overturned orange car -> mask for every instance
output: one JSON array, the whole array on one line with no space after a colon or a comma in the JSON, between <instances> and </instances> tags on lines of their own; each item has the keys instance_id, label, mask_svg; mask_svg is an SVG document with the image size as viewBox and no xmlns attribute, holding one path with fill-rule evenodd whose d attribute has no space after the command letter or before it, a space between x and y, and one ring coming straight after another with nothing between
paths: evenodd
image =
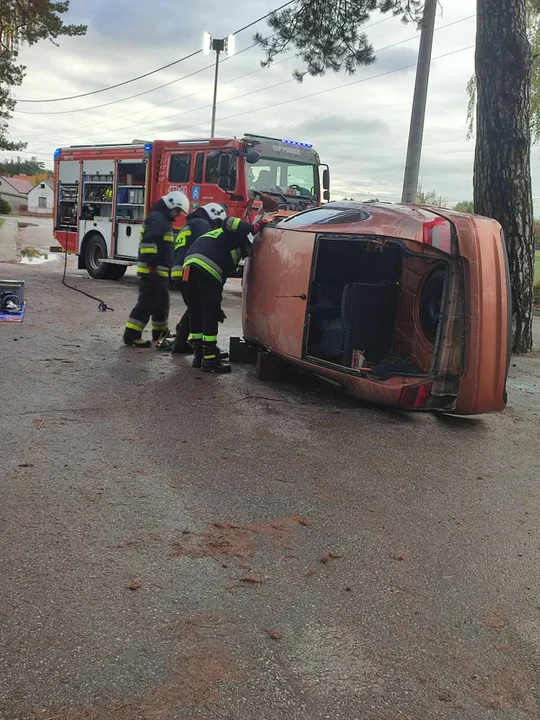
<instances>
[{"instance_id":1,"label":"overturned orange car","mask_svg":"<svg viewBox=\"0 0 540 720\"><path fill-rule=\"evenodd\" d=\"M357 398L378 404L414 410L434 410L464 415L503 411L507 401L506 386L511 344L511 315L508 267L501 227L496 221L439 208L373 203L336 202L287 217L277 215L256 239L244 275L243 304L243 334L246 342L346 389Z\"/></svg>"}]
</instances>

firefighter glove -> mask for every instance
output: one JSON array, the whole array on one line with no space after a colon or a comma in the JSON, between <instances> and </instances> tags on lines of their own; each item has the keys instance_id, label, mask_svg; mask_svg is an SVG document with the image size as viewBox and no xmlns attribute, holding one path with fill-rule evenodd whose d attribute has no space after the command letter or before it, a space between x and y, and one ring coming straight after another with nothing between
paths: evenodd
<instances>
[{"instance_id":1,"label":"firefighter glove","mask_svg":"<svg viewBox=\"0 0 540 720\"><path fill-rule=\"evenodd\" d=\"M268 224L268 221L261 219L260 221L252 225L252 234L256 234L260 232L264 227L264 226Z\"/></svg>"}]
</instances>

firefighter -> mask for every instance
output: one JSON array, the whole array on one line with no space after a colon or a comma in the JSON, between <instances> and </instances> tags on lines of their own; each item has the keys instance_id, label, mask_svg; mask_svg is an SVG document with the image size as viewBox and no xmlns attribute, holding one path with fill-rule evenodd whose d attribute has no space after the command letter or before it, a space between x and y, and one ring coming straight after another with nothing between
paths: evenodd
<instances>
[{"instance_id":1,"label":"firefighter","mask_svg":"<svg viewBox=\"0 0 540 720\"><path fill-rule=\"evenodd\" d=\"M222 226L227 217L226 213L223 207L217 203L209 203L198 208L187 217L187 221L185 226L178 235L175 244L171 277L174 286L183 294L182 270L185 257L192 244L203 234ZM174 341L171 345L164 345L162 349L169 349L174 353L189 353L193 352L192 345L188 342L189 330L189 314L187 309L176 327L176 335Z\"/></svg>"},{"instance_id":2,"label":"firefighter","mask_svg":"<svg viewBox=\"0 0 540 720\"><path fill-rule=\"evenodd\" d=\"M151 342L142 340L142 333L151 316L152 319L152 340L157 341L168 329L169 299L169 280L173 249L173 234L172 223L181 213L188 214L190 205L188 198L183 192L175 191L162 197L152 209L143 224L139 241L138 264L138 274L140 285L138 301L127 322L124 333L124 343L129 346L142 347L151 347Z\"/></svg>"},{"instance_id":3,"label":"firefighter","mask_svg":"<svg viewBox=\"0 0 540 720\"><path fill-rule=\"evenodd\" d=\"M236 270L241 259L247 256L251 245L248 235L258 233L262 225L244 222L238 218L226 218L222 228L211 231L200 237L191 246L186 255L183 268L184 296L188 305L190 329L190 339L194 352L193 367L200 368L205 372L220 373L231 373L231 366L223 363L217 344L218 324L222 315L221 306L223 286L228 276Z\"/></svg>"}]
</instances>

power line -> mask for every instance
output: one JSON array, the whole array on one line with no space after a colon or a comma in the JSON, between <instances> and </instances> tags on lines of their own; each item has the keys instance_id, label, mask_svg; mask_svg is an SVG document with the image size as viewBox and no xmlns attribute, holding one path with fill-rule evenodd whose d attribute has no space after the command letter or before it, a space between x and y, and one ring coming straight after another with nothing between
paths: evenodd
<instances>
[{"instance_id":1,"label":"power line","mask_svg":"<svg viewBox=\"0 0 540 720\"><path fill-rule=\"evenodd\" d=\"M163 103L153 105L149 108L143 110L130 113L130 117L141 114L152 112L157 108L162 107L191 98L200 94L213 87L208 85L206 88L182 97L167 101ZM266 69L260 67L259 69L242 75L220 83L220 87L224 86ZM113 132L140 126L151 123L156 122L155 117L151 120L137 123L126 127L118 128L112 128L109 132ZM58 131L49 132L36 136L33 140L38 140L45 137L58 136ZM73 130L77 131L96 126L96 121L90 124L73 128ZM274 64L279 64L291 59L294 56L290 56ZM202 72L203 69L185 77L190 77L195 74ZM101 131L90 136L102 134ZM215 68L215 64L207 67ZM233 58L225 58L223 62L228 59ZM163 118L174 117L174 115Z\"/></svg>"},{"instance_id":2,"label":"power line","mask_svg":"<svg viewBox=\"0 0 540 720\"><path fill-rule=\"evenodd\" d=\"M205 90L197 92L159 104L131 114L129 115L132 117L136 115L153 111L157 108L174 103L182 101L200 94L213 86L208 86ZM111 132L117 132L157 122L156 117L150 120L136 123L131 125L90 134L83 137L91 137ZM227 85L266 69L264 68L258 68L260 69L236 77L224 82L220 83L220 87ZM59 132L55 131L36 136L33 140L39 140L45 137L57 136ZM89 127L96 127L96 121L87 125L74 128L75 131L83 130ZM157 119L158 122L178 116L175 114ZM277 65L292 59L292 55L274 64ZM71 139L75 139L81 135L76 135ZM68 137L67 141L72 141ZM213 64L211 67L215 67Z\"/></svg>"},{"instance_id":3,"label":"power line","mask_svg":"<svg viewBox=\"0 0 540 720\"><path fill-rule=\"evenodd\" d=\"M174 113L158 120L154 119L140 123L137 123L119 128L114 128L111 130L100 131L89 135L87 134L83 137L93 137L113 132L118 132L145 125L164 122L190 113L200 111L211 107L211 105L206 105L194 109L182 111L181 113ZM405 39L391 44L375 50L375 54L417 39L417 35ZM293 78L268 86L251 91L250 95L295 82ZM459 24L475 17L474 14L461 19L438 27L437 31ZM231 83L261 71L261 67L257 70L244 74L222 84L223 85ZM246 95L242 94L219 103L220 106L239 99ZM180 98L183 100L200 93L194 93L191 95ZM154 107L159 107L176 101L170 101ZM281 63L291 59L292 56L274 64ZM89 126L84 126L78 129L83 129ZM72 138L77 139L77 135ZM94 122L91 126L95 126Z\"/></svg>"},{"instance_id":4,"label":"power line","mask_svg":"<svg viewBox=\"0 0 540 720\"><path fill-rule=\"evenodd\" d=\"M324 94L347 87L371 80L376 79L404 70L416 67L416 62L412 64L372 76L364 78L313 93L277 103L253 109L225 117L219 119L222 121L239 117L249 114L282 106L288 104ZM474 48L474 44L466 47L434 57L433 60L438 60ZM208 120L203 122L178 128L180 130L190 129L196 127L208 124Z\"/></svg>"},{"instance_id":5,"label":"power line","mask_svg":"<svg viewBox=\"0 0 540 720\"><path fill-rule=\"evenodd\" d=\"M249 96L287 84L292 82L296 82L295 78L291 78L272 85L250 91ZM374 53L379 53L417 39L417 34L415 36L399 41L375 50ZM169 116L163 120L175 118L187 114L207 109L213 106L210 104L201 107L183 111L180 113ZM476 16L474 15L456 21L436 28L436 30L441 30L464 21ZM245 93L220 102L219 106L226 104L245 97ZM254 73L248 73L235 79L238 80Z\"/></svg>"},{"instance_id":6,"label":"power line","mask_svg":"<svg viewBox=\"0 0 540 720\"><path fill-rule=\"evenodd\" d=\"M15 110L13 114L32 115L44 116L70 114L82 112L87 112L130 100L146 95L192 77L204 71L216 67L214 62L200 69L176 79L163 84L151 89L129 96L97 105L85 108L73 109L61 111L33 112ZM236 53L235 57L253 48L257 44L253 44ZM229 56L221 62L232 59Z\"/></svg>"},{"instance_id":7,"label":"power line","mask_svg":"<svg viewBox=\"0 0 540 720\"><path fill-rule=\"evenodd\" d=\"M49 103L82 98L97 94L120 87L150 76L156 73L192 58L202 52L202 50L198 50L194 52L168 64L154 70L125 81L97 90L71 96L67 96L60 98L43 99L39 100L23 99L16 99L16 103Z\"/></svg>"},{"instance_id":8,"label":"power line","mask_svg":"<svg viewBox=\"0 0 540 720\"><path fill-rule=\"evenodd\" d=\"M408 69L414 68L417 63L414 63L365 78L360 79L295 98L265 106L252 109L221 118L221 121L238 118L245 115L270 109L314 97L375 79L383 77ZM475 48L471 45L433 57L432 60L438 60ZM202 126L208 124L208 120L203 122L179 127L178 130L184 130ZM51 156L47 153L34 152L33 155L46 155Z\"/></svg>"},{"instance_id":9,"label":"power line","mask_svg":"<svg viewBox=\"0 0 540 720\"><path fill-rule=\"evenodd\" d=\"M76 95L59 98L55 98L43 100L34 100L18 99L17 102L32 103L42 103L57 102L76 99L90 96L121 87L136 81L150 76L187 60L203 52L202 48L192 53L179 59L146 73L122 82L100 89ZM289 1L259 18L230 34L236 35L242 32L265 19L296 1L297 0L289 0Z\"/></svg>"},{"instance_id":10,"label":"power line","mask_svg":"<svg viewBox=\"0 0 540 720\"><path fill-rule=\"evenodd\" d=\"M204 67L187 75L181 77L145 91L129 96L94 106L83 108L60 111L34 112L15 110L14 113L24 115L57 115L68 114L91 111L143 96L172 85L183 80L188 79L207 70L215 68L215 62ZM362 28L366 30L370 28L394 19L392 16L368 25ZM258 45L254 43L249 46L236 53L233 57L236 57ZM260 21L259 19L233 34L237 34ZM153 108L163 106L177 100L158 105L154 105ZM179 99L185 99L199 93L196 93ZM221 62L232 59L230 57L226 57ZM255 73L267 68L259 68ZM276 65L282 61L271 64ZM35 101L38 102L46 102L44 101ZM227 83L219 83L222 85ZM92 123L89 127L96 123ZM273 12L277 12L279 9Z\"/></svg>"}]
</instances>

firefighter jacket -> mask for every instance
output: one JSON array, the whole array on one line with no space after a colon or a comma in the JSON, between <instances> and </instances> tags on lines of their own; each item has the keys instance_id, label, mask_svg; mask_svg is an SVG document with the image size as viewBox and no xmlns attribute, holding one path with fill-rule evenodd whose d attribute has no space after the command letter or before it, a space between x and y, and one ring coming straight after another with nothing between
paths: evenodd
<instances>
[{"instance_id":1,"label":"firefighter jacket","mask_svg":"<svg viewBox=\"0 0 540 720\"><path fill-rule=\"evenodd\" d=\"M184 270L191 265L195 265L203 270L219 282L224 283L228 275L234 272L237 268L241 259L248 255L251 246L248 236L253 230L253 226L249 223L244 222L238 218L227 218L223 228L207 232L196 240L188 251L184 263Z\"/></svg>"},{"instance_id":2,"label":"firefighter jacket","mask_svg":"<svg viewBox=\"0 0 540 720\"><path fill-rule=\"evenodd\" d=\"M151 269L157 269L158 274L163 277L169 277L172 262L173 246L173 234L172 225L168 209L161 199L152 209L142 225L139 243L137 271L139 276L148 275Z\"/></svg>"},{"instance_id":3,"label":"firefighter jacket","mask_svg":"<svg viewBox=\"0 0 540 720\"><path fill-rule=\"evenodd\" d=\"M182 271L185 257L193 242L206 233L212 230L212 226L205 211L200 207L187 217L187 223L180 231L175 241L172 265L171 278L174 281L180 281L182 277Z\"/></svg>"}]
</instances>

